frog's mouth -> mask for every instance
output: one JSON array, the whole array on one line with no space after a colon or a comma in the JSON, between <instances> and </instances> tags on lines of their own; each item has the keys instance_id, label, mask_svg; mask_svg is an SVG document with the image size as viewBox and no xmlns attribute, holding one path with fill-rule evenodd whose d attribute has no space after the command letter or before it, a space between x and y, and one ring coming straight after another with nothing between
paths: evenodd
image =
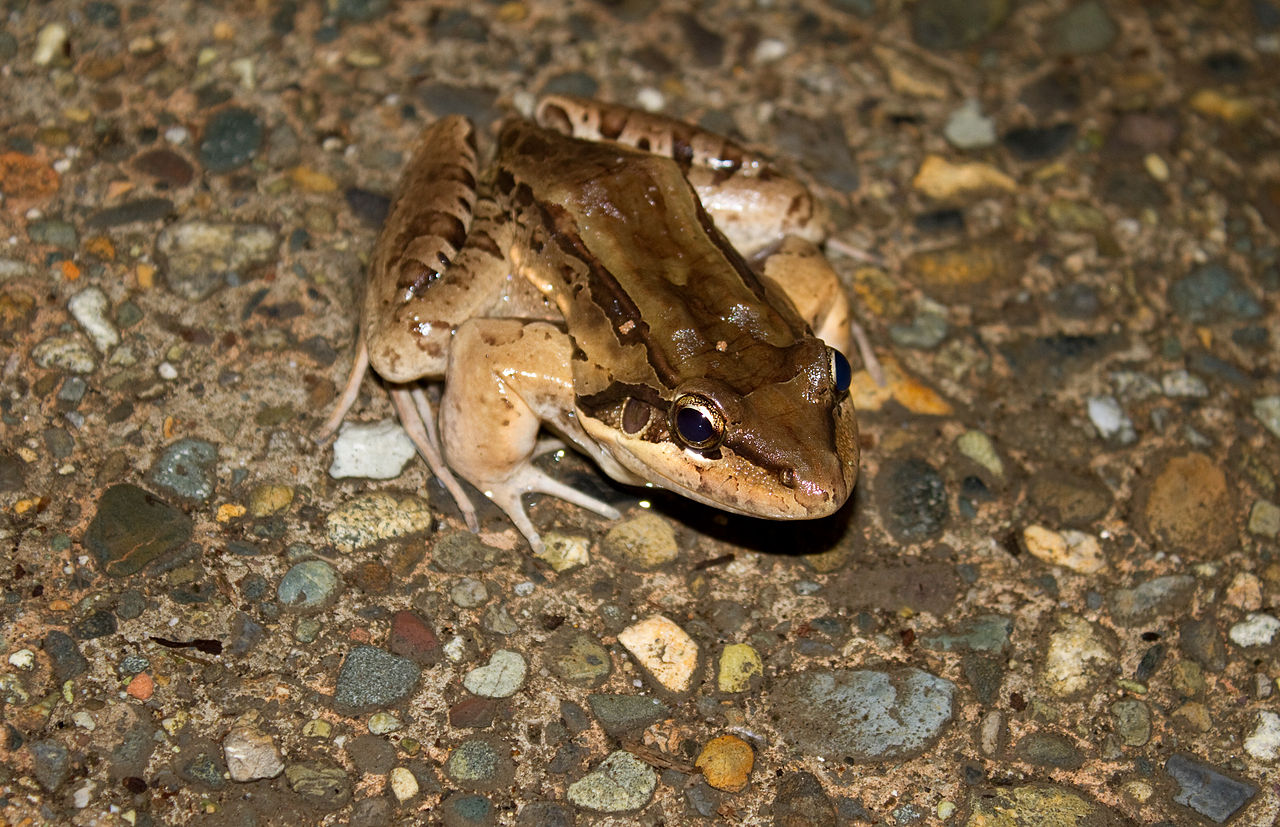
<instances>
[{"instance_id":1,"label":"frog's mouth","mask_svg":"<svg viewBox=\"0 0 1280 827\"><path fill-rule=\"evenodd\" d=\"M644 482L676 493L703 504L739 515L776 520L816 519L830 515L842 507L852 490L857 474L857 459L842 461L839 454L827 453L821 462L809 464L816 472L806 472L791 465L769 467L759 464L736 452L727 444L719 448L714 458L671 442L658 443L631 438L583 416L583 423L597 444L585 447L608 475L624 483Z\"/></svg>"}]
</instances>

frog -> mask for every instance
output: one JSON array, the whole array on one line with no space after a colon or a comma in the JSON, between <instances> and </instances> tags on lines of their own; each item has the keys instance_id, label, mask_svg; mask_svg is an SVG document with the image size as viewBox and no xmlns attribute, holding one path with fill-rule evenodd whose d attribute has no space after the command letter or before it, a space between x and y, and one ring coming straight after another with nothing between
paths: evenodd
<instances>
[{"instance_id":1,"label":"frog","mask_svg":"<svg viewBox=\"0 0 1280 827\"><path fill-rule=\"evenodd\" d=\"M729 513L776 520L816 519L843 507L858 480L858 423L850 395L851 303L820 246L828 233L829 213L804 184L739 142L662 114L586 99L551 94L538 101L531 118L509 118L498 131L491 161L481 165L476 126L464 116L445 116L422 129L370 258L354 364L319 438L332 440L371 368L387 385L399 419L428 466L457 503L468 529L479 531L477 512L459 476L499 507L538 555L546 546L524 507L524 494L550 495L614 521L622 516L614 504L562 482L533 462L538 456L570 446L584 454L607 476L626 485L662 488ZM437 405L423 390L423 382L443 383Z\"/></svg>"}]
</instances>

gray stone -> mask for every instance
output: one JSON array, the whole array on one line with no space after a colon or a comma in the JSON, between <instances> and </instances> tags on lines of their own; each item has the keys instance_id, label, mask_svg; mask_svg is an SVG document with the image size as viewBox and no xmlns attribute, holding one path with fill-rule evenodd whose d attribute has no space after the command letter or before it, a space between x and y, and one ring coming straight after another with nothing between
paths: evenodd
<instances>
[{"instance_id":1,"label":"gray stone","mask_svg":"<svg viewBox=\"0 0 1280 827\"><path fill-rule=\"evenodd\" d=\"M415 688L421 669L411 661L372 646L358 646L347 655L340 669L335 688L334 703L339 710L346 712L359 712L370 711L396 704L406 698Z\"/></svg>"},{"instance_id":2,"label":"gray stone","mask_svg":"<svg viewBox=\"0 0 1280 827\"><path fill-rule=\"evenodd\" d=\"M837 824L835 804L826 794L817 778L809 772L800 771L787 774L779 780L773 806L774 824L780 827L833 827Z\"/></svg>"},{"instance_id":3,"label":"gray stone","mask_svg":"<svg viewBox=\"0 0 1280 827\"><path fill-rule=\"evenodd\" d=\"M232 106L216 112L207 123L198 147L200 162L212 173L225 173L244 165L254 158L261 146L264 134L264 126L257 114L249 110Z\"/></svg>"},{"instance_id":4,"label":"gray stone","mask_svg":"<svg viewBox=\"0 0 1280 827\"><path fill-rule=\"evenodd\" d=\"M299 612L308 612L317 610L327 605L336 594L339 584L338 573L332 565L322 560L306 560L291 567L282 578L277 588L277 599L283 607Z\"/></svg>"},{"instance_id":5,"label":"gray stone","mask_svg":"<svg viewBox=\"0 0 1280 827\"><path fill-rule=\"evenodd\" d=\"M1106 50L1114 41L1118 31L1117 26L1107 13L1105 7L1096 0L1085 0L1070 9L1050 25L1051 48L1058 53L1074 55L1092 54Z\"/></svg>"},{"instance_id":6,"label":"gray stone","mask_svg":"<svg viewBox=\"0 0 1280 827\"><path fill-rule=\"evenodd\" d=\"M1166 772L1180 787L1174 797L1175 801L1218 823L1225 823L1257 793L1257 786L1228 777L1210 766L1183 754L1174 754L1167 759L1164 768Z\"/></svg>"},{"instance_id":7,"label":"gray stone","mask_svg":"<svg viewBox=\"0 0 1280 827\"><path fill-rule=\"evenodd\" d=\"M609 694L590 694L588 698L588 703L594 716L608 735L618 737L638 732L659 721L670 717L671 711L666 705L656 698L646 696Z\"/></svg>"},{"instance_id":8,"label":"gray stone","mask_svg":"<svg viewBox=\"0 0 1280 827\"><path fill-rule=\"evenodd\" d=\"M954 631L921 636L919 640L921 645L926 648L944 651L969 650L987 652L999 652L1007 646L1014 627L1014 621L1010 618L998 615L984 615L965 621Z\"/></svg>"},{"instance_id":9,"label":"gray stone","mask_svg":"<svg viewBox=\"0 0 1280 827\"><path fill-rule=\"evenodd\" d=\"M833 760L866 762L907 758L920 753L940 735L951 718L955 684L918 669L908 667L890 672L871 670L813 670L782 678L774 695L778 730L793 748Z\"/></svg>"},{"instance_id":10,"label":"gray stone","mask_svg":"<svg viewBox=\"0 0 1280 827\"><path fill-rule=\"evenodd\" d=\"M70 770L70 758L67 748L59 741L48 739L32 742L29 747L33 762L33 773L41 787L50 792L54 792L65 780Z\"/></svg>"},{"instance_id":11,"label":"gray stone","mask_svg":"<svg viewBox=\"0 0 1280 827\"><path fill-rule=\"evenodd\" d=\"M1127 625L1148 621L1158 614L1167 613L1184 604L1195 588L1195 578L1188 575L1169 575L1148 580L1131 589L1116 589L1110 595L1111 611L1117 622Z\"/></svg>"},{"instance_id":12,"label":"gray stone","mask_svg":"<svg viewBox=\"0 0 1280 827\"><path fill-rule=\"evenodd\" d=\"M1135 699L1124 699L1113 704L1111 710L1115 723L1115 732L1125 746L1138 747L1145 745L1150 739L1152 728L1150 708L1143 702Z\"/></svg>"},{"instance_id":13,"label":"gray stone","mask_svg":"<svg viewBox=\"0 0 1280 827\"><path fill-rule=\"evenodd\" d=\"M150 468L149 476L153 484L178 497L198 503L206 502L213 495L215 481L212 475L212 468L217 459L218 449L216 445L202 440L189 438L180 440L169 446Z\"/></svg>"},{"instance_id":14,"label":"gray stone","mask_svg":"<svg viewBox=\"0 0 1280 827\"><path fill-rule=\"evenodd\" d=\"M1054 733L1036 732L1026 736L1019 741L1015 750L1020 759L1034 765L1059 769L1077 769L1083 765L1084 758L1073 742L1063 736Z\"/></svg>"},{"instance_id":15,"label":"gray stone","mask_svg":"<svg viewBox=\"0 0 1280 827\"><path fill-rule=\"evenodd\" d=\"M80 652L76 643L69 635L59 630L50 630L44 637L42 647L50 659L53 676L60 684L88 671L88 661Z\"/></svg>"}]
</instances>

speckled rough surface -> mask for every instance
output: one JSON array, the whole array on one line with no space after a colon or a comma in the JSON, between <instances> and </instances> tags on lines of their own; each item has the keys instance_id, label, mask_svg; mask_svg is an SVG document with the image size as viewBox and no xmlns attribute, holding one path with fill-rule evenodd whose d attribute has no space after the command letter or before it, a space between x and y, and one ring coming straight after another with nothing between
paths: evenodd
<instances>
[{"instance_id":1,"label":"speckled rough surface","mask_svg":"<svg viewBox=\"0 0 1280 827\"><path fill-rule=\"evenodd\" d=\"M13 824L952 824L957 825L1272 824L1279 815L1280 317L1280 4L1273 0L1133 4L1100 0L837 0L794 3L639 0L450 3L373 0L243 3L8 0L0 43L0 819ZM855 376L864 454L857 496L839 516L811 524L762 524L618 489L572 454L546 467L622 509L628 543L605 549L607 520L536 497L530 512L552 550L537 560L502 515L486 504L478 538L417 459L393 480L335 479L311 437L350 365L364 266L411 140L432 118L459 111L490 127L550 90L661 110L741 138L802 172L833 211L830 257L847 285L886 378ZM640 668L618 638L652 616L685 654L677 690ZM393 415L383 388L367 380L350 418L373 423ZM697 762L733 743L732 768L702 775Z\"/></svg>"}]
</instances>

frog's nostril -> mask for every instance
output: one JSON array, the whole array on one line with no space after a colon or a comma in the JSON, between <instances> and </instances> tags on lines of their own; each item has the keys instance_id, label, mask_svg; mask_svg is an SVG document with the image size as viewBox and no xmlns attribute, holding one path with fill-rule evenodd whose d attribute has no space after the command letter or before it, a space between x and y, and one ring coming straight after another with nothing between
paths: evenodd
<instances>
[{"instance_id":1,"label":"frog's nostril","mask_svg":"<svg viewBox=\"0 0 1280 827\"><path fill-rule=\"evenodd\" d=\"M789 489L795 488L797 479L795 470L791 468L784 468L779 471L779 479L782 486Z\"/></svg>"}]
</instances>

